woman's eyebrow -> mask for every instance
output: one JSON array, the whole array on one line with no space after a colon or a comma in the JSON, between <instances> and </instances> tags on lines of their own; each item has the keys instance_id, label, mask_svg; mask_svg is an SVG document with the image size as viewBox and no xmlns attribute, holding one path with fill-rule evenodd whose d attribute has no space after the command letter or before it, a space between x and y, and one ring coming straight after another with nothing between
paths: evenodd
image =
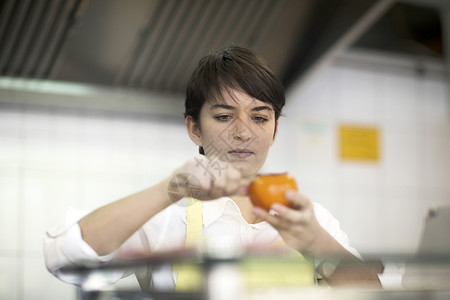
<instances>
[{"instance_id":1,"label":"woman's eyebrow","mask_svg":"<svg viewBox=\"0 0 450 300\"><path fill-rule=\"evenodd\" d=\"M220 109L236 110L236 107L230 105L224 104L217 104L213 105L209 108L212 110L222 108ZM266 110L270 112L274 110L269 106L257 106L253 108L252 107L251 111L261 111Z\"/></svg>"},{"instance_id":2,"label":"woman's eyebrow","mask_svg":"<svg viewBox=\"0 0 450 300\"><path fill-rule=\"evenodd\" d=\"M212 110L213 109L219 109L219 108L231 110L235 110L236 108L232 106L224 104L214 104L216 105L212 105L210 109Z\"/></svg>"},{"instance_id":3,"label":"woman's eyebrow","mask_svg":"<svg viewBox=\"0 0 450 300\"><path fill-rule=\"evenodd\" d=\"M250 110L255 111L260 111L264 110L273 111L273 109L269 106L258 106L253 108Z\"/></svg>"}]
</instances>

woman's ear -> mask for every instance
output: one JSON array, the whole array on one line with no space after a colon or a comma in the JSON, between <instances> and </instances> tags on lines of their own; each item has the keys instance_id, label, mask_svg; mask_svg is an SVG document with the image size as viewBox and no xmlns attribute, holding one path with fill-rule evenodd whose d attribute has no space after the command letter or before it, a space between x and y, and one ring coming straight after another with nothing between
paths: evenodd
<instances>
[{"instance_id":1,"label":"woman's ear","mask_svg":"<svg viewBox=\"0 0 450 300\"><path fill-rule=\"evenodd\" d=\"M200 129L198 124L193 118L193 117L188 115L185 119L185 124L190 138L196 145L201 146L202 146L201 140Z\"/></svg>"}]
</instances>

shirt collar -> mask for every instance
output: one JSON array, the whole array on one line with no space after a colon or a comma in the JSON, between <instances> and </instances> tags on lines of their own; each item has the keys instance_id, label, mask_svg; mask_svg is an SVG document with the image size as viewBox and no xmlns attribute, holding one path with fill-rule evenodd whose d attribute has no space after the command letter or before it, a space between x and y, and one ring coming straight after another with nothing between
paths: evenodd
<instances>
[{"instance_id":1,"label":"shirt collar","mask_svg":"<svg viewBox=\"0 0 450 300\"><path fill-rule=\"evenodd\" d=\"M215 200L205 201L202 202L202 206L203 222L204 226L206 227L213 223L214 222L222 216L225 210L225 206L227 202L231 202L230 201L234 203L232 199L228 197L222 197Z\"/></svg>"},{"instance_id":2,"label":"shirt collar","mask_svg":"<svg viewBox=\"0 0 450 300\"><path fill-rule=\"evenodd\" d=\"M231 207L237 211L241 214L239 208L235 202L231 198L227 197L222 197L215 200L206 201L202 201L202 212L203 224L206 228L217 220L223 215L228 203L228 207ZM256 224L249 224L250 226L262 229L270 225L266 222L261 222ZM241 219L245 222L243 218Z\"/></svg>"}]
</instances>

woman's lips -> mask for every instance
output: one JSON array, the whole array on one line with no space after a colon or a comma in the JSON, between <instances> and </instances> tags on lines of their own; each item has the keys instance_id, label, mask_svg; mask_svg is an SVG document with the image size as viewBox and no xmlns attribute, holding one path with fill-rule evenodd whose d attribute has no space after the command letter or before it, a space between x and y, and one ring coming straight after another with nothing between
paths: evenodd
<instances>
[{"instance_id":1,"label":"woman's lips","mask_svg":"<svg viewBox=\"0 0 450 300\"><path fill-rule=\"evenodd\" d=\"M253 153L252 151L245 149L235 149L228 152L228 153L235 157L240 158L246 158L252 155Z\"/></svg>"}]
</instances>

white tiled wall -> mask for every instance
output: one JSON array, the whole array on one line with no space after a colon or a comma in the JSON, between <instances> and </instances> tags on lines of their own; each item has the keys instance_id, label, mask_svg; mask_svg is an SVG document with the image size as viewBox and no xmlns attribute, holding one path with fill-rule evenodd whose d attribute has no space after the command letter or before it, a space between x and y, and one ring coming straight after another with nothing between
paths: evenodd
<instances>
[{"instance_id":1,"label":"white tiled wall","mask_svg":"<svg viewBox=\"0 0 450 300\"><path fill-rule=\"evenodd\" d=\"M0 258L0 267L2 271L0 273L0 299L21 299L21 288L19 284L20 279L19 276L23 273L19 273L20 266L19 265L19 261L20 259L12 255L10 256L2 252L2 256ZM3 238L2 241L3 244Z\"/></svg>"},{"instance_id":2,"label":"white tiled wall","mask_svg":"<svg viewBox=\"0 0 450 300\"><path fill-rule=\"evenodd\" d=\"M42 243L45 231L53 226L63 223L66 210L69 206L85 209L92 209L148 186L165 176L189 157L196 155L197 149L189 140L185 132L182 116L177 124L172 121L163 122L152 117L141 117L120 116L116 114L94 113L83 110L67 110L52 108L31 109L25 106L0 104L0 299L76 299L76 288L63 283L56 279L45 269Z\"/></svg>"},{"instance_id":3,"label":"white tiled wall","mask_svg":"<svg viewBox=\"0 0 450 300\"><path fill-rule=\"evenodd\" d=\"M347 63L340 61L330 66L300 90L291 89L288 94L288 102L285 113L286 129L278 134L284 145L275 145L271 154L282 158L269 158L281 169L285 168L295 175L300 186L313 200L322 203L336 215L356 247L363 252L414 252L418 246L424 218L430 205L450 205L450 99L445 78L436 73L417 73L413 70L392 71L383 67L364 64ZM377 163L344 162L339 159L337 129L340 124L370 125L378 127L380 134L380 159ZM290 148L288 155L284 155L287 144Z\"/></svg>"},{"instance_id":4,"label":"white tiled wall","mask_svg":"<svg viewBox=\"0 0 450 300\"><path fill-rule=\"evenodd\" d=\"M326 69L301 90L291 89L288 94L288 103L280 123L277 140L262 171L273 172L289 171L295 176L302 191L313 200L323 204L338 218L355 246L363 252L414 251L417 244L426 208L432 204L450 204L450 141L449 100L444 79L437 76L420 76L413 72L393 73L382 70L338 63ZM45 270L42 251L42 240L45 230L62 222L66 208L70 206L92 209L156 182L188 158L197 154L197 150L187 137L181 115L180 122L165 122L153 117L136 117L78 109L66 110L49 107L37 109L25 106L0 104L0 299L75 299L75 288L54 278ZM343 123L378 126L381 134L381 160L376 163L353 163L340 161L338 155L337 127Z\"/></svg>"}]
</instances>

